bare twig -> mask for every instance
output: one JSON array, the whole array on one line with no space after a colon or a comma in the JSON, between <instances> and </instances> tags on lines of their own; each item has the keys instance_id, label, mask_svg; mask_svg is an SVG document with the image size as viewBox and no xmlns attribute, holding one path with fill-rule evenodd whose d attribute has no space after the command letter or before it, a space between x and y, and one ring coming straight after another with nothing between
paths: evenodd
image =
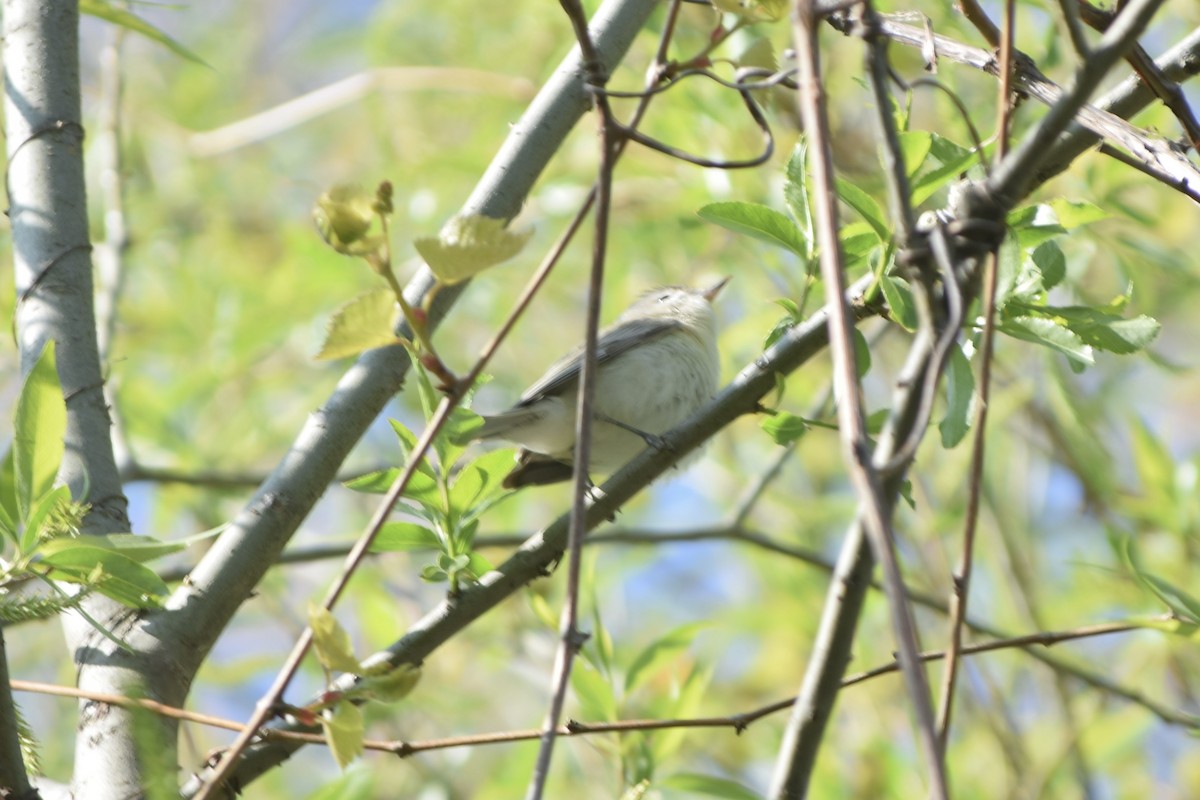
<instances>
[{"instance_id":1,"label":"bare twig","mask_svg":"<svg viewBox=\"0 0 1200 800\"><path fill-rule=\"evenodd\" d=\"M988 407L990 398L991 366L994 347L998 254L994 249L986 257L984 270L983 311L984 322L980 355L980 376L973 436L962 550L954 579L950 607L950 635L940 693L937 727L938 745L944 758L948 740L964 625L966 620L974 547L982 488ZM1014 57L1015 13L1015 0L1006 0L1002 40L1000 46L1000 80L997 90L996 160L1001 163L1007 154L1009 129L1012 112L1011 74Z\"/></svg>"},{"instance_id":2,"label":"bare twig","mask_svg":"<svg viewBox=\"0 0 1200 800\"><path fill-rule=\"evenodd\" d=\"M583 353L576 410L572 500L568 532L566 593L560 623L560 638L552 673L551 701L543 727L540 747L526 797L530 800L541 800L545 790L559 721L565 702L574 658L586 639L577 626L583 538L586 533L586 496L591 483L589 471L597 358L596 354L607 243L613 163L616 156L612 113L606 97L593 91L596 106L600 157L594 191L596 212ZM579 0L559 0L574 29L589 86L602 87L608 80L589 32L586 15Z\"/></svg>"},{"instance_id":3,"label":"bare twig","mask_svg":"<svg viewBox=\"0 0 1200 800\"><path fill-rule=\"evenodd\" d=\"M859 500L860 525L883 569L884 583L906 683L917 718L918 728L935 798L947 797L944 764L937 751L927 677L917 659L919 648L897 560L889 518L891 503L885 499L879 475L875 470L864 423L852 335L852 326L843 301L844 287L829 136L817 50L816 15L811 0L798 0L793 12L795 48L797 53L800 112L810 139L810 166L813 184L822 277L831 295L829 306L830 343L839 425L846 463ZM794 712L783 742L771 790L772 797L798 796L809 777L805 771L796 769L800 730L804 721ZM869 557L861 555L852 560L857 564L869 563Z\"/></svg>"}]
</instances>

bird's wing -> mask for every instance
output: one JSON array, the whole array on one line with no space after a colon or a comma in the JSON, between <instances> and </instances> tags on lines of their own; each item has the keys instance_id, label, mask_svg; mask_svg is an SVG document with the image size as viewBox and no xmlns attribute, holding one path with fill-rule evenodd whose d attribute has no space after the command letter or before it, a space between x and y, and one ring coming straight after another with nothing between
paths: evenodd
<instances>
[{"instance_id":1,"label":"bird's wing","mask_svg":"<svg viewBox=\"0 0 1200 800\"><path fill-rule=\"evenodd\" d=\"M597 343L597 363L602 364L617 357L634 347L683 326L680 322L665 318L633 320L618 324L603 333ZM548 395L556 394L578 379L582 364L583 348L579 347L551 366L544 375L524 392L517 407L528 405Z\"/></svg>"}]
</instances>

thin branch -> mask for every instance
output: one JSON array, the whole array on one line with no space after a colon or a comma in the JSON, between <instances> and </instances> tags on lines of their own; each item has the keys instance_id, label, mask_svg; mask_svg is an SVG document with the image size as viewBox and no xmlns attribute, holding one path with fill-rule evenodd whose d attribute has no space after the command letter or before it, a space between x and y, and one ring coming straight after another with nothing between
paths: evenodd
<instances>
[{"instance_id":1,"label":"thin branch","mask_svg":"<svg viewBox=\"0 0 1200 800\"><path fill-rule=\"evenodd\" d=\"M1165 0L1131 0L1122 11L1095 47L1090 56L1076 71L1071 86L1052 102L1048 111L1014 150L1011 157L997 164L987 183L989 191L995 196L1009 198L1023 197L1032 183L1034 176L1047 157L1050 147L1076 118L1095 89L1133 44Z\"/></svg>"},{"instance_id":2,"label":"thin branch","mask_svg":"<svg viewBox=\"0 0 1200 800\"><path fill-rule=\"evenodd\" d=\"M597 358L597 347L610 212L613 163L617 154L613 137L613 116L607 97L593 90L597 114L599 157L595 187L595 226L585 328L585 336L576 407L572 498L568 531L566 593L560 621L560 639L552 672L551 702L543 726L541 741L526 797L530 800L541 800L547 783L558 725L566 700L573 660L587 638L577 629L583 538L586 533L586 498L591 481L589 476ZM590 34L586 15L579 0L559 0L573 27L590 87L602 87L607 81L607 75Z\"/></svg>"},{"instance_id":3,"label":"thin branch","mask_svg":"<svg viewBox=\"0 0 1200 800\"><path fill-rule=\"evenodd\" d=\"M981 7L977 0L957 0L956 5L959 10L984 38L991 48L995 49L1000 47L1000 30Z\"/></svg>"},{"instance_id":4,"label":"thin branch","mask_svg":"<svg viewBox=\"0 0 1200 800\"><path fill-rule=\"evenodd\" d=\"M1169 81L1140 44L1135 44L1125 57L1145 86L1171 110L1186 134L1194 151L1200 152L1200 123L1197 119L1178 83ZM1062 4L1078 14L1086 24L1099 31L1106 31L1115 17L1114 12L1098 9L1086 0L1061 0Z\"/></svg>"},{"instance_id":5,"label":"thin branch","mask_svg":"<svg viewBox=\"0 0 1200 800\"><path fill-rule=\"evenodd\" d=\"M873 463L865 426L850 318L844 305L844 277L840 246L829 134L817 48L816 15L811 0L797 0L793 15L794 40L797 54L800 113L810 140L810 168L813 184L822 277L832 297L829 307L830 343L839 426L847 466L859 500L859 516L876 558L881 563L893 626L910 698L913 705L934 799L947 798L945 767L937 749L927 676L916 658L919 650L915 626L906 600L889 517L891 503L885 499L882 483ZM803 721L794 713L781 749L771 790L772 797L798 797L808 780L808 773L795 769L799 732Z\"/></svg>"},{"instance_id":6,"label":"thin branch","mask_svg":"<svg viewBox=\"0 0 1200 800\"><path fill-rule=\"evenodd\" d=\"M994 350L995 313L998 267L998 250L992 250L986 257L984 273L983 306L984 325L982 334L980 376L974 426L962 550L955 575L951 597L950 632L945 668L942 675L937 726L938 744L944 759L948 741L964 626L966 621L975 542L983 479L987 418L990 399L991 369ZM1013 108L1011 86L1012 67L1015 53L1015 0L1006 0L1000 54L1000 80L997 91L996 161L1002 163L1007 154L1009 132Z\"/></svg>"}]
</instances>

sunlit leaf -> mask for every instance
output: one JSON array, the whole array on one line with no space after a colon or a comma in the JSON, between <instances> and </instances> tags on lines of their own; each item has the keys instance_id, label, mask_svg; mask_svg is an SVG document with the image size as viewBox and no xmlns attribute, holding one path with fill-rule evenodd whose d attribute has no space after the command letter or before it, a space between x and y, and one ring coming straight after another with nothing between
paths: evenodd
<instances>
[{"instance_id":1,"label":"sunlit leaf","mask_svg":"<svg viewBox=\"0 0 1200 800\"><path fill-rule=\"evenodd\" d=\"M365 735L365 727L362 710L352 702L341 702L321 716L320 721L329 743L329 747L339 767L344 768L362 755Z\"/></svg>"},{"instance_id":2,"label":"sunlit leaf","mask_svg":"<svg viewBox=\"0 0 1200 800\"><path fill-rule=\"evenodd\" d=\"M997 326L998 330L1012 337L1048 347L1084 364L1094 364L1092 349L1075 333L1049 319L1031 316L1019 316L1005 320Z\"/></svg>"},{"instance_id":3,"label":"sunlit leaf","mask_svg":"<svg viewBox=\"0 0 1200 800\"><path fill-rule=\"evenodd\" d=\"M736 201L707 204L696 212L702 218L728 229L783 248L803 257L808 249L795 223L783 213L762 204Z\"/></svg>"},{"instance_id":4,"label":"sunlit leaf","mask_svg":"<svg viewBox=\"0 0 1200 800\"><path fill-rule=\"evenodd\" d=\"M39 546L40 563L52 567L51 577L75 583L88 584L95 583L98 591L127 606L138 608L155 608L168 593L167 586L155 572L140 563L85 536L86 537L54 539Z\"/></svg>"},{"instance_id":5,"label":"sunlit leaf","mask_svg":"<svg viewBox=\"0 0 1200 800\"><path fill-rule=\"evenodd\" d=\"M807 432L810 426L804 418L784 411L777 411L763 420L761 427L777 445L786 445L799 439Z\"/></svg>"},{"instance_id":6,"label":"sunlit leaf","mask_svg":"<svg viewBox=\"0 0 1200 800\"><path fill-rule=\"evenodd\" d=\"M508 221L477 215L455 217L448 221L437 237L426 237L415 240L414 245L429 267L438 278L447 283L455 283L470 278L488 268L503 262L517 255L532 235L533 230L513 231L507 227Z\"/></svg>"},{"instance_id":7,"label":"sunlit leaf","mask_svg":"<svg viewBox=\"0 0 1200 800\"><path fill-rule=\"evenodd\" d=\"M409 695L417 685L421 676L421 667L407 663L394 667L385 662L378 666L367 669L357 690L363 696L383 702L395 702Z\"/></svg>"},{"instance_id":8,"label":"sunlit leaf","mask_svg":"<svg viewBox=\"0 0 1200 800\"><path fill-rule=\"evenodd\" d=\"M870 227L881 242L890 241L891 233L886 216L877 201L856 185L845 179L838 178L836 184L836 190L839 197L859 214Z\"/></svg>"},{"instance_id":9,"label":"sunlit leaf","mask_svg":"<svg viewBox=\"0 0 1200 800\"><path fill-rule=\"evenodd\" d=\"M427 527L416 523L392 521L384 524L372 543L370 550L377 553L399 551L426 550L437 550L444 546L435 532Z\"/></svg>"},{"instance_id":10,"label":"sunlit leaf","mask_svg":"<svg viewBox=\"0 0 1200 800\"><path fill-rule=\"evenodd\" d=\"M37 361L26 377L19 396L14 419L13 458L18 517L22 518L29 513L34 502L50 490L56 478L63 456L66 425L66 406L56 366L55 342L48 341Z\"/></svg>"},{"instance_id":11,"label":"sunlit leaf","mask_svg":"<svg viewBox=\"0 0 1200 800\"><path fill-rule=\"evenodd\" d=\"M308 610L308 621L313 633L313 644L318 660L327 671L340 671L356 674L362 670L361 663L354 654L349 635L328 609L311 603Z\"/></svg>"},{"instance_id":12,"label":"sunlit leaf","mask_svg":"<svg viewBox=\"0 0 1200 800\"><path fill-rule=\"evenodd\" d=\"M915 331L917 326L917 317L911 291L907 283L901 279L886 274L880 277L880 286L888 306L889 317L908 331Z\"/></svg>"},{"instance_id":13,"label":"sunlit leaf","mask_svg":"<svg viewBox=\"0 0 1200 800\"><path fill-rule=\"evenodd\" d=\"M705 623L690 623L676 628L656 640L639 652L628 668L625 681L625 692L631 692L638 688L644 679L666 660L673 658L681 651L690 646L698 632L705 627Z\"/></svg>"},{"instance_id":14,"label":"sunlit leaf","mask_svg":"<svg viewBox=\"0 0 1200 800\"><path fill-rule=\"evenodd\" d=\"M320 361L358 355L367 350L402 343L394 332L398 319L399 311L393 292L387 288L380 288L358 296L335 311L329 322L324 342L316 356Z\"/></svg>"}]
</instances>

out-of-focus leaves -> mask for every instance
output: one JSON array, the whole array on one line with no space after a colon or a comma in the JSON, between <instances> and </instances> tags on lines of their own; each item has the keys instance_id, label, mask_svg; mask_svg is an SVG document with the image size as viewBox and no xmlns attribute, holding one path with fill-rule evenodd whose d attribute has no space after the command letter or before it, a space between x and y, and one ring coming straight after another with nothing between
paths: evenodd
<instances>
[{"instance_id":1,"label":"out-of-focus leaves","mask_svg":"<svg viewBox=\"0 0 1200 800\"><path fill-rule=\"evenodd\" d=\"M784 411L777 411L763 420L761 427L777 445L787 445L803 436L808 430L810 426L804 418Z\"/></svg>"},{"instance_id":2,"label":"out-of-focus leaves","mask_svg":"<svg viewBox=\"0 0 1200 800\"><path fill-rule=\"evenodd\" d=\"M126 9L114 6L102 0L79 0L79 13L90 15L140 34L164 46L177 55L203 66L210 66L196 54L162 31Z\"/></svg>"}]
</instances>

